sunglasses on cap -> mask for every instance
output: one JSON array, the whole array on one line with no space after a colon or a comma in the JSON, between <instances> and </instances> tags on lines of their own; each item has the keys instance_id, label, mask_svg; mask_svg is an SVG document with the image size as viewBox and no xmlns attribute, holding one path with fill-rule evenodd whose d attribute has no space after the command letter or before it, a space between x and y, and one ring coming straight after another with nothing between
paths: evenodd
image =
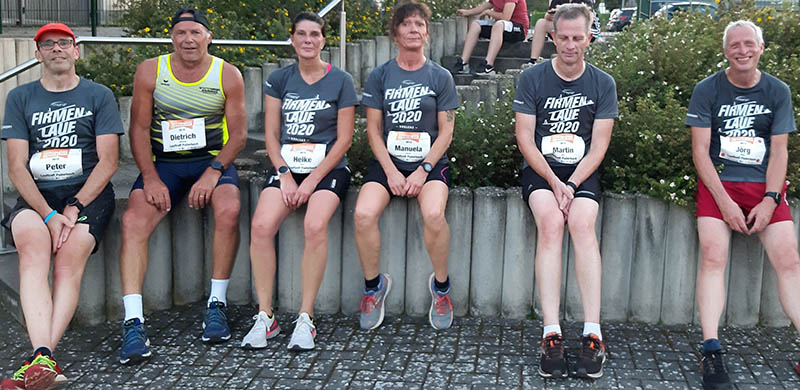
<instances>
[{"instance_id":1,"label":"sunglasses on cap","mask_svg":"<svg viewBox=\"0 0 800 390\"><path fill-rule=\"evenodd\" d=\"M46 40L38 42L38 48L46 50L52 50L56 44L62 49L68 49L74 45L74 40L65 38L64 39L60 39L56 41L52 40Z\"/></svg>"}]
</instances>

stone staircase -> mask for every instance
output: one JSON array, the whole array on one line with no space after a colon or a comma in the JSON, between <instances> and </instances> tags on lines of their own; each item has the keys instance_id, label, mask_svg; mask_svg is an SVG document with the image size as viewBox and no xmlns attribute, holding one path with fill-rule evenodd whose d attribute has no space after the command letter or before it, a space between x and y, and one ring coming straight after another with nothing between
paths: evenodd
<instances>
[{"instance_id":1,"label":"stone staircase","mask_svg":"<svg viewBox=\"0 0 800 390\"><path fill-rule=\"evenodd\" d=\"M530 60L530 41L503 44L494 63L495 69L500 73L504 73L510 69L519 69ZM489 40L479 40L470 58L469 64L471 73L454 75L455 80L457 85L469 85L472 81L481 77L474 74L477 68L484 63L489 44ZM451 69L459 59L461 55L452 55L442 57L442 64L446 69ZM546 41L541 56L545 58L551 58L555 53L555 47L552 42Z\"/></svg>"}]
</instances>

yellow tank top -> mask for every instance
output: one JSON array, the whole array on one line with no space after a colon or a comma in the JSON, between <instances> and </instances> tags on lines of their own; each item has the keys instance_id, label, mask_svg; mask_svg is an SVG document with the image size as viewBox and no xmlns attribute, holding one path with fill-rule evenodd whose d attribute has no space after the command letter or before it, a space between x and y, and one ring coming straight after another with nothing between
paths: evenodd
<instances>
[{"instance_id":1,"label":"yellow tank top","mask_svg":"<svg viewBox=\"0 0 800 390\"><path fill-rule=\"evenodd\" d=\"M199 81L192 83L184 83L175 78L171 69L171 54L159 56L155 88L153 94L153 109L150 133L154 161L181 161L205 159L215 157L227 142L229 137L225 114L225 96L222 85L222 76L223 60L213 56L209 69ZM205 135L205 147L199 147L192 143L188 150L179 150L187 147L168 142L165 147L163 124L178 123L182 120L191 120L202 118Z\"/></svg>"}]
</instances>

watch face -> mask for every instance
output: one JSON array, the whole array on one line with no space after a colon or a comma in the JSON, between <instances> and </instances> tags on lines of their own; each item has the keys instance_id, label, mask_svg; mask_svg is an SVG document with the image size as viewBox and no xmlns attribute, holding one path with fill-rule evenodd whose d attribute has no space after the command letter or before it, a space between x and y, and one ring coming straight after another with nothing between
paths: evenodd
<instances>
[{"instance_id":1,"label":"watch face","mask_svg":"<svg viewBox=\"0 0 800 390\"><path fill-rule=\"evenodd\" d=\"M284 174L288 172L289 170L288 166L280 166L278 170L279 174Z\"/></svg>"},{"instance_id":2,"label":"watch face","mask_svg":"<svg viewBox=\"0 0 800 390\"><path fill-rule=\"evenodd\" d=\"M224 167L222 163L218 161L212 161L210 165L212 168L213 169L221 171L225 170L224 169Z\"/></svg>"}]
</instances>

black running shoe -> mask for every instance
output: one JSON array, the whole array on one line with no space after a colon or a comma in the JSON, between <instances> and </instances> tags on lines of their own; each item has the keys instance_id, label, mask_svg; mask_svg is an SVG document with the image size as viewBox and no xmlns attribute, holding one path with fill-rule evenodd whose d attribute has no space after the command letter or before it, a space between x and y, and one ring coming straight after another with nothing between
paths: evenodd
<instances>
[{"instance_id":1,"label":"black running shoe","mask_svg":"<svg viewBox=\"0 0 800 390\"><path fill-rule=\"evenodd\" d=\"M485 64L482 69L481 69L475 74L482 76L484 76L495 75L496 73L495 69L493 65Z\"/></svg>"},{"instance_id":2,"label":"black running shoe","mask_svg":"<svg viewBox=\"0 0 800 390\"><path fill-rule=\"evenodd\" d=\"M463 62L460 58L459 58L456 63L453 67L451 71L452 74L469 74L469 65L464 63Z\"/></svg>"},{"instance_id":3,"label":"black running shoe","mask_svg":"<svg viewBox=\"0 0 800 390\"><path fill-rule=\"evenodd\" d=\"M581 337L581 349L576 373L578 377L590 378L595 379L602 377L603 373L603 367L606 357L605 345L595 334Z\"/></svg>"},{"instance_id":4,"label":"black running shoe","mask_svg":"<svg viewBox=\"0 0 800 390\"><path fill-rule=\"evenodd\" d=\"M538 373L545 378L564 378L568 376L568 367L563 342L563 337L556 333L549 333L541 343L541 358Z\"/></svg>"},{"instance_id":5,"label":"black running shoe","mask_svg":"<svg viewBox=\"0 0 800 390\"><path fill-rule=\"evenodd\" d=\"M722 355L727 353L721 350L715 351L701 351L700 356L700 367L703 373L703 388L706 390L713 390L732 389L731 383L727 371Z\"/></svg>"}]
</instances>

